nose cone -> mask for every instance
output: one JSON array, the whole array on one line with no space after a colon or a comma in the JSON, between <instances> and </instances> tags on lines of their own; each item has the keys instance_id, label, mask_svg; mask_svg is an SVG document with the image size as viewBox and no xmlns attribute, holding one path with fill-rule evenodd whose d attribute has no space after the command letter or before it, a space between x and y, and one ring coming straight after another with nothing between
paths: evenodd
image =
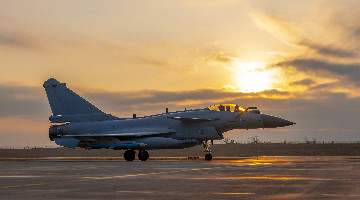
<instances>
[{"instance_id":1,"label":"nose cone","mask_svg":"<svg viewBox=\"0 0 360 200\"><path fill-rule=\"evenodd\" d=\"M264 126L264 128L270 128L283 127L293 125L297 123L295 123L278 117L262 114L261 115Z\"/></svg>"}]
</instances>

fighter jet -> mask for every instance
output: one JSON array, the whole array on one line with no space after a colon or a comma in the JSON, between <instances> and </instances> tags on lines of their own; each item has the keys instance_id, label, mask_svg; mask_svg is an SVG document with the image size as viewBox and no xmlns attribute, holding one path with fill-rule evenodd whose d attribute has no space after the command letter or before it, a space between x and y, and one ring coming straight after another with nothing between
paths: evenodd
<instances>
[{"instance_id":1,"label":"fighter jet","mask_svg":"<svg viewBox=\"0 0 360 200\"><path fill-rule=\"evenodd\" d=\"M224 104L216 105L201 109L167 112L151 116L127 118L119 118L103 112L68 88L65 83L61 83L53 78L51 78L43 83L53 115L49 117L50 123L57 123L49 127L49 138L58 145L71 148L79 147L87 149L99 149L104 148L118 150L125 150L124 157L126 161L132 161L135 159L137 150L139 160L146 161L149 157L148 149L159 149L176 148L181 149L203 144L206 153L205 160L212 160L212 155L209 147L213 140L221 140L225 132L235 129L247 129L272 128L289 126L296 123L270 115L263 114L255 107L244 108L236 104Z\"/></svg>"}]
</instances>

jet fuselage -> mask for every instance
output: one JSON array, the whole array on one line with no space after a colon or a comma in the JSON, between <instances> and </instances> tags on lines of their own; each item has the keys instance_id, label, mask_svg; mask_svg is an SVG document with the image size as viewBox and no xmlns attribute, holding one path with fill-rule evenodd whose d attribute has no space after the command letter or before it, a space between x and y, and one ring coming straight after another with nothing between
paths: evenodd
<instances>
[{"instance_id":1,"label":"jet fuselage","mask_svg":"<svg viewBox=\"0 0 360 200\"><path fill-rule=\"evenodd\" d=\"M223 133L235 129L250 129L283 127L295 124L287 120L272 116L263 114L255 107L249 107L246 109L238 105L232 104L223 104L211 106L203 109L189 110L166 113L150 116L134 118L119 118L105 113L78 95L67 87L65 83L60 83L55 79L51 78L44 82L43 86L46 92L53 115L49 117L50 122L59 124L50 126L49 133L49 137L58 145L71 148L80 147L88 149L110 148L115 150L120 149L125 149L124 158L129 161L134 160L134 149L139 149L139 159L143 161L148 160L149 154L143 149L180 148L184 148L193 146L202 143L205 145L207 154L205 160L211 160L211 152L208 148L207 140L219 140L223 138Z\"/></svg>"}]
</instances>

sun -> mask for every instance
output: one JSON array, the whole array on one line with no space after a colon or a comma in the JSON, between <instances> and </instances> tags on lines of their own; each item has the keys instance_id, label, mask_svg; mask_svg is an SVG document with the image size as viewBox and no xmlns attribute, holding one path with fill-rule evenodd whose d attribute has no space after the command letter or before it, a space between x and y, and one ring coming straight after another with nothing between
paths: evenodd
<instances>
[{"instance_id":1,"label":"sun","mask_svg":"<svg viewBox=\"0 0 360 200\"><path fill-rule=\"evenodd\" d=\"M235 66L232 71L234 72L236 85L240 92L259 92L268 89L272 89L273 78L272 77L272 71L266 70L265 68L267 63L263 62L237 62L236 61Z\"/></svg>"}]
</instances>

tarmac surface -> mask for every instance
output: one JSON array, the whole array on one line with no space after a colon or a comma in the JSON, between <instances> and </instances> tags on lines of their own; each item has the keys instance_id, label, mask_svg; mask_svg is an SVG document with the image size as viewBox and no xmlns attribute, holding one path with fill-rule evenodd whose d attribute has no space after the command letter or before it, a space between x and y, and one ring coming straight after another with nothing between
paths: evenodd
<instances>
[{"instance_id":1,"label":"tarmac surface","mask_svg":"<svg viewBox=\"0 0 360 200\"><path fill-rule=\"evenodd\" d=\"M316 144L311 144L301 143L297 144L281 143L262 143L258 144L215 144L211 146L213 156L218 157L239 157L243 156L247 157L258 156L360 156L360 143L324 144L320 143ZM82 148L77 148L73 149L64 147L62 148L43 148L21 149L0 149L0 158L29 158L52 157L122 157L124 152L123 150L102 149L96 149L86 150ZM204 148L201 144L194 147L182 149L167 149L149 150L150 157L170 157L199 156L204 156Z\"/></svg>"},{"instance_id":2,"label":"tarmac surface","mask_svg":"<svg viewBox=\"0 0 360 200\"><path fill-rule=\"evenodd\" d=\"M314 157L296 156L294 157L257 157L247 158L217 159L211 161L197 160L150 160L146 162L104 161L54 160L56 159L33 161L0 161L0 199L360 199L360 157L338 157L332 156Z\"/></svg>"}]
</instances>

